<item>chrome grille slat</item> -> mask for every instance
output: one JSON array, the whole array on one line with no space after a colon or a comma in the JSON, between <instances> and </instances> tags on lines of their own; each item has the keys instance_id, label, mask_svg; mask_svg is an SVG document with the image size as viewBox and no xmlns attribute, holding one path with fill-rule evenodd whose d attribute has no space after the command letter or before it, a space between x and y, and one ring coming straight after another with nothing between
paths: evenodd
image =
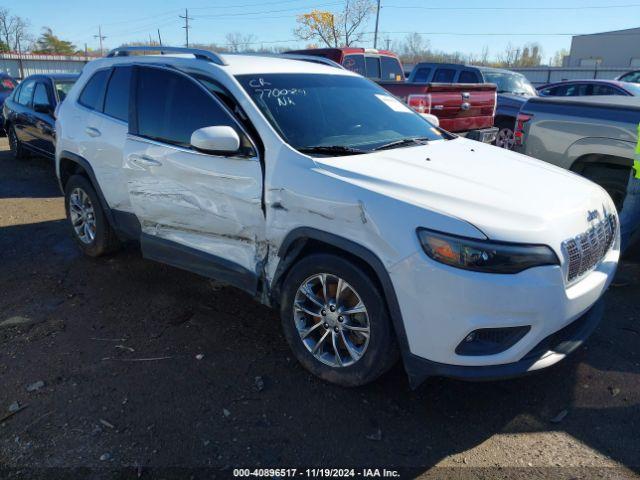
<instances>
[{"instance_id":1,"label":"chrome grille slat","mask_svg":"<svg viewBox=\"0 0 640 480\"><path fill-rule=\"evenodd\" d=\"M617 229L617 221L616 216L608 213L602 221L596 224L585 232L563 242L562 246L565 252L568 263L567 274L567 282L573 282L583 276L597 267L611 247L613 243Z\"/></svg>"}]
</instances>

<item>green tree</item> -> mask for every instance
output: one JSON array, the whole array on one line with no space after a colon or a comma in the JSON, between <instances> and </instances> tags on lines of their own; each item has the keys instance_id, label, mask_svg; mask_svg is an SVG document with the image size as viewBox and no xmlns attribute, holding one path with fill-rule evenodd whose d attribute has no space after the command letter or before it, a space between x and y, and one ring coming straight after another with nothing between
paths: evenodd
<instances>
[{"instance_id":1,"label":"green tree","mask_svg":"<svg viewBox=\"0 0 640 480\"><path fill-rule=\"evenodd\" d=\"M34 53L55 54L73 55L76 51L76 47L71 42L63 40L53 34L52 28L44 27L41 35L36 42Z\"/></svg>"},{"instance_id":2,"label":"green tree","mask_svg":"<svg viewBox=\"0 0 640 480\"><path fill-rule=\"evenodd\" d=\"M5 53L10 52L11 49L10 48L4 41L0 40L0 53Z\"/></svg>"}]
</instances>

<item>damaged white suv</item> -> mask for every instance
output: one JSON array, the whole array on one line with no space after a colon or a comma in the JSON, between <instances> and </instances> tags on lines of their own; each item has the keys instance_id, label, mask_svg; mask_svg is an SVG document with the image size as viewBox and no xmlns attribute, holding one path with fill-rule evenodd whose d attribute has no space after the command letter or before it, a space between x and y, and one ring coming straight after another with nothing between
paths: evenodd
<instances>
[{"instance_id":1,"label":"damaged white suv","mask_svg":"<svg viewBox=\"0 0 640 480\"><path fill-rule=\"evenodd\" d=\"M463 378L503 378L533 371L556 363L584 341L603 315L600 299L612 280L619 257L619 232L615 207L604 189L572 173L514 153L453 136L437 128L370 81L322 59L217 54L191 49L164 48L163 55L132 55L149 50L129 46L88 64L57 113L56 167L73 235L83 252L93 257L114 250L121 240L138 240L144 257L212 277L245 290L264 303L279 307L285 336L299 361L320 378L342 385L361 385L376 379L401 357L414 387L431 374Z\"/></svg>"}]
</instances>

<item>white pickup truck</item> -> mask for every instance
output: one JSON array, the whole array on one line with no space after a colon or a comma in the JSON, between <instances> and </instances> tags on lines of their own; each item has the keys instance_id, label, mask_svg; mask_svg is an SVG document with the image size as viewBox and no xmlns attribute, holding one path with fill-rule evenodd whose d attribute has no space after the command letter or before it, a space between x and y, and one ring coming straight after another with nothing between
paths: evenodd
<instances>
[{"instance_id":1,"label":"white pickup truck","mask_svg":"<svg viewBox=\"0 0 640 480\"><path fill-rule=\"evenodd\" d=\"M373 82L319 59L216 54L192 49L163 48L163 55L152 55L143 47L124 47L88 64L57 113L56 171L65 197L71 232L80 248L91 257L111 252L123 240L138 240L144 257L219 279L247 291L260 301L279 308L285 336L301 365L325 380L350 387L373 381L401 357L414 387L431 374L463 378L501 378L527 373L556 363L587 338L603 314L600 299L614 276L619 256L619 232L615 207L606 191L588 180L534 159L449 134L411 110Z\"/></svg>"}]
</instances>

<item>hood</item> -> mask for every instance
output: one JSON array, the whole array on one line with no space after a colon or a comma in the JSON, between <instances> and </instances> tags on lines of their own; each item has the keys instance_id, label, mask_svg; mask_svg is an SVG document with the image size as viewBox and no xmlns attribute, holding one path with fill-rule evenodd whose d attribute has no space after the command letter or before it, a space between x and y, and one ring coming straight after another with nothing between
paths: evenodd
<instances>
[{"instance_id":1,"label":"hood","mask_svg":"<svg viewBox=\"0 0 640 480\"><path fill-rule=\"evenodd\" d=\"M315 159L318 164L343 180L414 205L460 219L475 226L490 239L515 242L545 244L560 252L560 243L590 229L595 209L601 219L604 213L616 212L609 195L599 186L577 175L544 162L513 152L466 139L432 141L427 145L376 152L358 156Z\"/></svg>"}]
</instances>

